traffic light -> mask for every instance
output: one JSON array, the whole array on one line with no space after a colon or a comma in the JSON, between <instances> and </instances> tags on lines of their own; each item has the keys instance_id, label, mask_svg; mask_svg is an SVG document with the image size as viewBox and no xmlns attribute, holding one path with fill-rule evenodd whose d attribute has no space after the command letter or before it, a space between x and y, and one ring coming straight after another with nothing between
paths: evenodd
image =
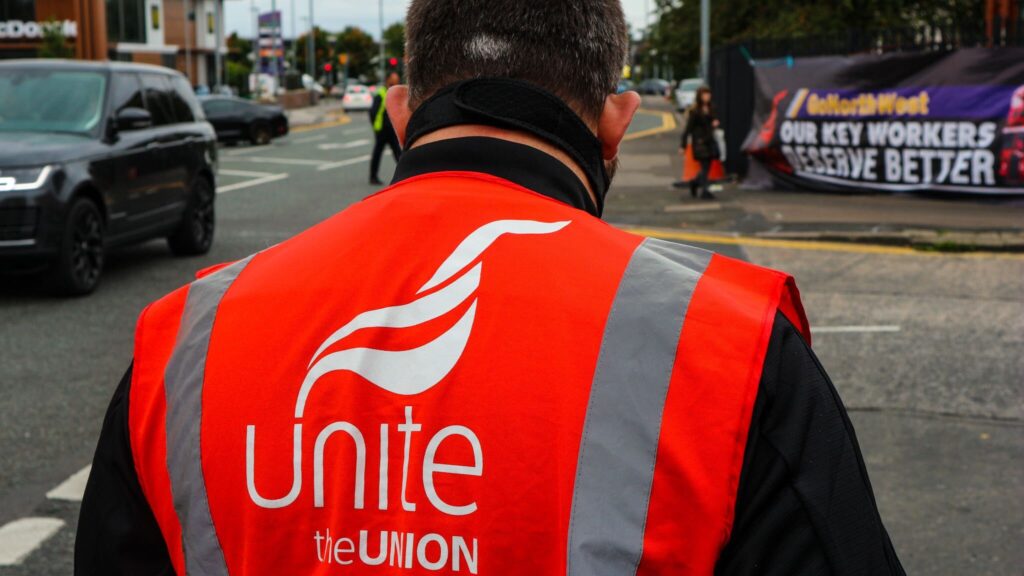
<instances>
[{"instance_id":1,"label":"traffic light","mask_svg":"<svg viewBox=\"0 0 1024 576\"><path fill-rule=\"evenodd\" d=\"M329 73L332 71L333 67L331 63L325 63L323 68L324 72Z\"/></svg>"},{"instance_id":2,"label":"traffic light","mask_svg":"<svg viewBox=\"0 0 1024 576\"><path fill-rule=\"evenodd\" d=\"M392 67L396 67L398 64L398 59L394 57L391 57L389 61L389 65Z\"/></svg>"}]
</instances>

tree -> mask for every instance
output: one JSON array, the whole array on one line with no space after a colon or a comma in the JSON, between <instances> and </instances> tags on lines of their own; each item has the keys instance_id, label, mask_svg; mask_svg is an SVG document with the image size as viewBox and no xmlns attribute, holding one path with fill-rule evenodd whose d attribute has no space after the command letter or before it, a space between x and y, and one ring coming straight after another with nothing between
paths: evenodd
<instances>
[{"instance_id":1,"label":"tree","mask_svg":"<svg viewBox=\"0 0 1024 576\"><path fill-rule=\"evenodd\" d=\"M384 30L383 35L385 50L385 55L389 58L394 57L399 59L403 59L405 55L405 24L397 21Z\"/></svg>"},{"instance_id":2,"label":"tree","mask_svg":"<svg viewBox=\"0 0 1024 576\"><path fill-rule=\"evenodd\" d=\"M348 54L348 67L349 77L364 77L376 80L377 74L374 64L377 55L378 45L370 35L358 27L349 26L337 35L335 50L337 54Z\"/></svg>"},{"instance_id":3,"label":"tree","mask_svg":"<svg viewBox=\"0 0 1024 576\"><path fill-rule=\"evenodd\" d=\"M318 26L313 29L314 35L314 77L321 73L323 64L332 57L327 32ZM308 69L307 64L307 44L309 40L309 32L301 35L297 38L295 43L296 59L296 66L301 73L306 73Z\"/></svg>"},{"instance_id":4,"label":"tree","mask_svg":"<svg viewBox=\"0 0 1024 576\"><path fill-rule=\"evenodd\" d=\"M240 37L234 32L226 38L227 55L225 68L227 84L236 89L240 96L247 96L249 92L249 77L252 72L253 65L252 58L252 41Z\"/></svg>"},{"instance_id":5,"label":"tree","mask_svg":"<svg viewBox=\"0 0 1024 576\"><path fill-rule=\"evenodd\" d=\"M251 68L253 46L250 40L239 37L237 32L233 32L226 38L226 46L228 51L227 60L234 62L244 62Z\"/></svg>"},{"instance_id":6,"label":"tree","mask_svg":"<svg viewBox=\"0 0 1024 576\"><path fill-rule=\"evenodd\" d=\"M768 3L761 0L716 0L711 3L710 32L712 47L757 39L788 39L812 37L830 39L844 39L852 33L868 33L879 30L918 27L922 25L954 26L962 22L982 22L981 3L974 0L845 0L841 2L823 2L819 0L778 0ZM650 29L649 42L639 50L638 64L652 49L669 58L676 71L695 70L699 59L700 19L700 0L657 0L658 20Z\"/></svg>"},{"instance_id":7,"label":"tree","mask_svg":"<svg viewBox=\"0 0 1024 576\"><path fill-rule=\"evenodd\" d=\"M239 96L245 97L249 95L249 78L252 68L246 63L229 60L226 63L226 70L227 84L235 89Z\"/></svg>"},{"instance_id":8,"label":"tree","mask_svg":"<svg viewBox=\"0 0 1024 576\"><path fill-rule=\"evenodd\" d=\"M67 43L67 39L59 22L52 18L42 26L43 30L43 35L42 44L39 50L38 54L40 58L72 58L74 55L74 51Z\"/></svg>"}]
</instances>

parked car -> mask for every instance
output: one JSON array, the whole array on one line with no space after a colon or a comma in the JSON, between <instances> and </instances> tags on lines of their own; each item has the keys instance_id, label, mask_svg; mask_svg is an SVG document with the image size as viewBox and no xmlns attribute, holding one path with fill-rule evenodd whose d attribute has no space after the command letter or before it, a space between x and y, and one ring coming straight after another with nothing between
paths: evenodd
<instances>
[{"instance_id":1,"label":"parked car","mask_svg":"<svg viewBox=\"0 0 1024 576\"><path fill-rule=\"evenodd\" d=\"M214 132L185 77L172 69L141 64L80 62L52 60L10 60L0 62L0 271L45 270L49 286L63 295L89 294L98 285L109 248L165 236L172 252L178 255L201 255L210 249L214 235L215 173L217 153Z\"/></svg>"},{"instance_id":2,"label":"parked car","mask_svg":"<svg viewBox=\"0 0 1024 576\"><path fill-rule=\"evenodd\" d=\"M304 89L313 91L317 93L322 96L326 93L325 88L320 84L315 81L311 76L307 74L303 74L301 77L301 81Z\"/></svg>"},{"instance_id":3,"label":"parked car","mask_svg":"<svg viewBox=\"0 0 1024 576\"><path fill-rule=\"evenodd\" d=\"M651 79L647 79L641 82L636 89L640 94L649 95L656 95L667 96L670 89L671 85L668 81L660 79L653 78Z\"/></svg>"},{"instance_id":4,"label":"parked car","mask_svg":"<svg viewBox=\"0 0 1024 576\"><path fill-rule=\"evenodd\" d=\"M342 103L344 110L348 111L357 110L368 110L372 108L373 94L366 86L358 84L350 84L345 90L344 96L342 98Z\"/></svg>"},{"instance_id":5,"label":"parked car","mask_svg":"<svg viewBox=\"0 0 1024 576\"><path fill-rule=\"evenodd\" d=\"M689 108L693 103L696 96L696 91L705 84L701 78L689 78L680 80L674 92L674 99L677 110L681 112Z\"/></svg>"},{"instance_id":6,"label":"parked car","mask_svg":"<svg viewBox=\"0 0 1024 576\"><path fill-rule=\"evenodd\" d=\"M621 79L618 83L616 91L617 94L620 94L626 91L635 90L635 85L631 80L625 79Z\"/></svg>"},{"instance_id":7,"label":"parked car","mask_svg":"<svg viewBox=\"0 0 1024 576\"><path fill-rule=\"evenodd\" d=\"M218 140L225 142L235 142L246 139L255 145L266 145L274 138L287 135L289 131L289 122L281 106L259 104L235 97L215 96L206 96L199 99L207 119L214 127Z\"/></svg>"}]
</instances>

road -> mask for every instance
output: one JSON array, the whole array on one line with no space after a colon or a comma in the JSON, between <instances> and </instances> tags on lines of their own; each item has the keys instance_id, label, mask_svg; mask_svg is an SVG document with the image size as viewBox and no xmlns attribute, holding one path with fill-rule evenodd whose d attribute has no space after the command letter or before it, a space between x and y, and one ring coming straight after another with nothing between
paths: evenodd
<instances>
[{"instance_id":1,"label":"road","mask_svg":"<svg viewBox=\"0 0 1024 576\"><path fill-rule=\"evenodd\" d=\"M814 346L851 411L882 513L908 574L1011 574L1024 567L1024 503L1019 495L1024 482L1024 404L1021 393L1024 382L1024 259L1012 256L920 254L821 250L810 244L726 241L711 246L727 254L792 272L799 282L815 332ZM283 240L375 191L366 183L370 133L360 114L353 123L296 133L267 147L224 148L218 185L218 231L212 252L200 258L175 259L159 241L116 252L98 293L84 299L60 300L37 295L27 283L7 281L0 289L0 462L0 576L70 574L79 494L109 397L130 361L134 321L144 305L190 280L197 269L242 257ZM624 145L621 184L610 197L608 220L615 222L616 204L666 184L646 176L637 140ZM28 517L42 544L15 564L18 529ZM661 116L642 115L633 130L642 136L657 132ZM381 173L389 174L394 165L387 157Z\"/></svg>"}]
</instances>

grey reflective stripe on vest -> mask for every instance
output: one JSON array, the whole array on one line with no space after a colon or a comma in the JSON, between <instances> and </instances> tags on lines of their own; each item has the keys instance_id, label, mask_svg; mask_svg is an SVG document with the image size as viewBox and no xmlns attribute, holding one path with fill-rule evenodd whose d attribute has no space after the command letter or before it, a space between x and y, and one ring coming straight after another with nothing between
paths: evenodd
<instances>
[{"instance_id":1,"label":"grey reflective stripe on vest","mask_svg":"<svg viewBox=\"0 0 1024 576\"><path fill-rule=\"evenodd\" d=\"M250 260L251 256L192 283L189 289L174 349L165 370L167 461L174 507L181 525L186 571L189 576L228 576L227 567L212 520L201 463L200 434L202 399L206 360L215 316L222 297Z\"/></svg>"},{"instance_id":2,"label":"grey reflective stripe on vest","mask_svg":"<svg viewBox=\"0 0 1024 576\"><path fill-rule=\"evenodd\" d=\"M580 447L569 528L567 574L571 576L594 575L622 576L635 574L643 551L643 540L664 405L675 360L682 326L692 294L712 255L704 250L648 238L636 249L621 280L606 325L590 394Z\"/></svg>"}]
</instances>

